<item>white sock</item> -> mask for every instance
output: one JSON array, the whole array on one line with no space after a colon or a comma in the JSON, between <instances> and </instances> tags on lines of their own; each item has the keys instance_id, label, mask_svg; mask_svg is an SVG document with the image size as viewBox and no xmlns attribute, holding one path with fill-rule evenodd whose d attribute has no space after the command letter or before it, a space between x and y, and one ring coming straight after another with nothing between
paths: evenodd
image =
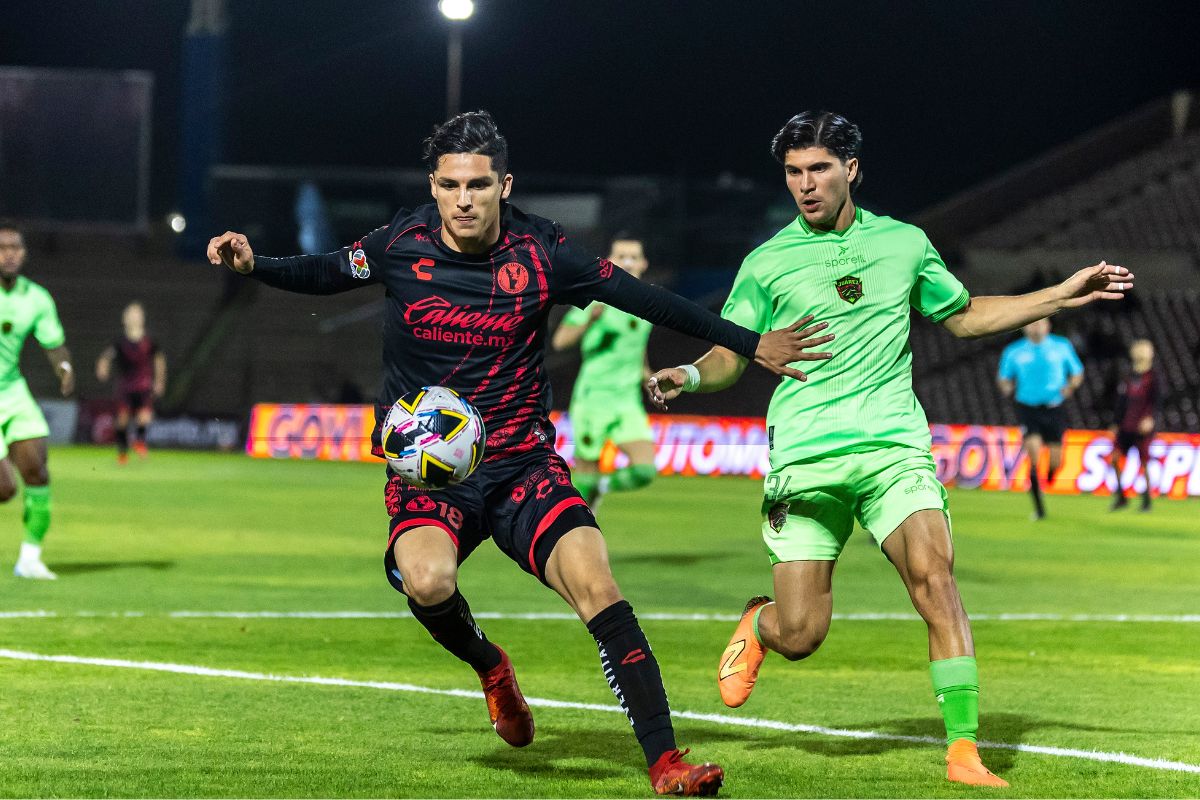
<instances>
[{"instance_id":1,"label":"white sock","mask_svg":"<svg viewBox=\"0 0 1200 800\"><path fill-rule=\"evenodd\" d=\"M41 562L41 557L42 549L41 545L34 544L27 542L22 542L19 555L19 562L25 562L29 561L36 562Z\"/></svg>"}]
</instances>

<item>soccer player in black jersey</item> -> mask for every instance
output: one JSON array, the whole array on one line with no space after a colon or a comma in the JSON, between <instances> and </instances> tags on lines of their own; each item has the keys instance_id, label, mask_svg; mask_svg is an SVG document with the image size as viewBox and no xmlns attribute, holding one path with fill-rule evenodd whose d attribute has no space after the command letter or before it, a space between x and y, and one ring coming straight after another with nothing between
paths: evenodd
<instances>
[{"instance_id":1,"label":"soccer player in black jersey","mask_svg":"<svg viewBox=\"0 0 1200 800\"><path fill-rule=\"evenodd\" d=\"M434 494L407 485L389 471L384 494L390 522L384 569L392 586L406 595L413 614L445 649L474 668L480 677L494 728L507 743L521 748L533 741L534 725L507 655L481 632L456 584L459 565L487 537L524 570L562 595L597 641L604 673L644 750L655 792L692 795L714 794L723 782L723 770L715 764L688 764L676 747L668 703L657 662L629 603L624 600L610 570L605 542L590 509L573 486L567 464L554 452L554 431L548 420L551 396L543 362L551 305L599 301L656 323L723 345L781 375L804 379L789 363L829 357L805 350L830 340L806 319L760 337L662 289L642 283L607 260L577 255L556 223L524 213L506 202L514 180L507 170L507 145L488 113L461 113L435 129L423 148L435 204L398 212L391 222L338 252L286 258L257 258L244 234L227 232L210 240L208 259L283 290L328 294L380 283L386 290L383 361L384 381L377 414L375 451L379 456L378 427L395 398L427 384L454 388L481 411L488 429L484 462L467 481Z\"/></svg>"}]
</instances>

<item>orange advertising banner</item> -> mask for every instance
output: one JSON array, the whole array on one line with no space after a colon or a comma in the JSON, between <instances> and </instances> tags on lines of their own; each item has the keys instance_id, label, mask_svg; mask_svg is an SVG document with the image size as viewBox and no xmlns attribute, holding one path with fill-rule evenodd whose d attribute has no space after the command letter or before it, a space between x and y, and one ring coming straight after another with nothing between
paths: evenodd
<instances>
[{"instance_id":1,"label":"orange advertising banner","mask_svg":"<svg viewBox=\"0 0 1200 800\"><path fill-rule=\"evenodd\" d=\"M770 470L766 425L762 418L650 415L651 427L656 444L656 468L663 475L732 475L760 479ZM370 436L374 420L374 407L350 405L258 404L253 410L246 450L253 457L357 461L374 459L370 454ZM939 479L948 486L992 490L1027 491L1030 466L1021 449L1021 432L1017 427L933 424L931 428L933 453ZM1110 493L1115 486L1115 475L1109 463L1113 440L1105 431L1068 430L1064 438L1062 467L1047 491L1061 494ZM1157 433L1150 447L1149 480L1158 494L1178 498L1200 495L1200 434ZM550 418L557 431L556 448L570 464L574 459L574 443L569 415L553 411ZM1136 450L1125 460L1122 484L1143 491L1146 475L1133 476L1140 470ZM626 458L609 442L601 455L601 470L608 471L623 466ZM1043 451L1042 475L1047 456Z\"/></svg>"}]
</instances>

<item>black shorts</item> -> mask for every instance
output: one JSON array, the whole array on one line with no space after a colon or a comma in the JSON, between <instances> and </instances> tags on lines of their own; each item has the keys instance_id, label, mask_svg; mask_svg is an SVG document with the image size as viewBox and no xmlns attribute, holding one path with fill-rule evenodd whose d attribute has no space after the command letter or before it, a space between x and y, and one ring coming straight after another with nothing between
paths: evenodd
<instances>
[{"instance_id":1,"label":"black shorts","mask_svg":"<svg viewBox=\"0 0 1200 800\"><path fill-rule=\"evenodd\" d=\"M594 515L572 483L569 467L551 448L539 448L531 452L483 464L465 482L442 490L428 491L412 487L390 473L385 490L385 502L391 519L384 563L386 576L395 590L403 592L402 579L397 569L393 551L394 541L406 531L427 525L443 529L455 544L460 565L478 545L490 537L505 554L527 572L545 582L545 565L559 538L578 526L597 526Z\"/></svg>"},{"instance_id":2,"label":"black shorts","mask_svg":"<svg viewBox=\"0 0 1200 800\"><path fill-rule=\"evenodd\" d=\"M1153 434L1145 435L1135 431L1118 430L1115 440L1114 449L1117 453L1123 455L1136 448L1144 463L1148 457L1150 445L1153 439Z\"/></svg>"},{"instance_id":3,"label":"black shorts","mask_svg":"<svg viewBox=\"0 0 1200 800\"><path fill-rule=\"evenodd\" d=\"M1062 441L1065 428L1065 410L1061 405L1057 406L1038 405L1034 406L1016 403L1016 413L1020 424L1024 431L1024 435L1038 435L1048 444L1058 444Z\"/></svg>"},{"instance_id":4,"label":"black shorts","mask_svg":"<svg viewBox=\"0 0 1200 800\"><path fill-rule=\"evenodd\" d=\"M154 397L152 391L136 391L132 392L122 392L118 395L117 402L118 411L127 413L131 411L135 412L143 410L152 410Z\"/></svg>"}]
</instances>

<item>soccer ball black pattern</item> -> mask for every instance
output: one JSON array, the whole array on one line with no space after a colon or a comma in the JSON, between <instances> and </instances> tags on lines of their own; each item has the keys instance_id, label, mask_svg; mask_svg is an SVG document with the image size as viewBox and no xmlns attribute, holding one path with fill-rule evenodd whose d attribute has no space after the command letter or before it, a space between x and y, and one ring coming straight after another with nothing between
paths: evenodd
<instances>
[{"instance_id":1,"label":"soccer ball black pattern","mask_svg":"<svg viewBox=\"0 0 1200 800\"><path fill-rule=\"evenodd\" d=\"M384 420L381 438L384 455L393 472L407 483L422 489L441 489L461 482L469 476L482 460L486 438L484 423L478 410L452 389L440 386L427 386L404 395L395 402Z\"/></svg>"}]
</instances>

